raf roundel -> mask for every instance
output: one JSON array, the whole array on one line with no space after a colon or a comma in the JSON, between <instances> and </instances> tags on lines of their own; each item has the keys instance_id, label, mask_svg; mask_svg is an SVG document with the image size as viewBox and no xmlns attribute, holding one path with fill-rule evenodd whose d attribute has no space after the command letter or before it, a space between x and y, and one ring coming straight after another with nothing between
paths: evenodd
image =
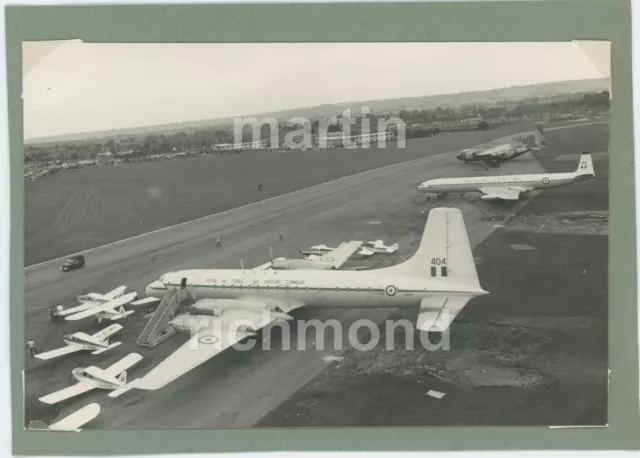
<instances>
[{"instance_id":1,"label":"raf roundel","mask_svg":"<svg viewBox=\"0 0 640 458\"><path fill-rule=\"evenodd\" d=\"M396 292L397 294L397 289L395 286L391 285L385 288L385 293L389 296L395 296Z\"/></svg>"},{"instance_id":2,"label":"raf roundel","mask_svg":"<svg viewBox=\"0 0 640 458\"><path fill-rule=\"evenodd\" d=\"M542 177L542 182L543 184L547 184L549 183L549 179L548 177L544 177L543 179Z\"/></svg>"},{"instance_id":3,"label":"raf roundel","mask_svg":"<svg viewBox=\"0 0 640 458\"><path fill-rule=\"evenodd\" d=\"M334 258L330 257L322 257L321 260L323 262L333 262L334 260Z\"/></svg>"},{"instance_id":4,"label":"raf roundel","mask_svg":"<svg viewBox=\"0 0 640 458\"><path fill-rule=\"evenodd\" d=\"M205 344L213 344L217 342L218 342L219 338L215 336L207 335L209 336L202 336L198 339L200 343Z\"/></svg>"}]
</instances>

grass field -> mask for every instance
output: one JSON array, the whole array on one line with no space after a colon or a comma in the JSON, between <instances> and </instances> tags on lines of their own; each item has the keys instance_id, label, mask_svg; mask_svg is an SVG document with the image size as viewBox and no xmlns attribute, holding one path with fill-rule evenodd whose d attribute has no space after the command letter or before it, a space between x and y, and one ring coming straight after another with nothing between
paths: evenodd
<instances>
[{"instance_id":1,"label":"grass field","mask_svg":"<svg viewBox=\"0 0 640 458\"><path fill-rule=\"evenodd\" d=\"M512 133L530 129L531 125L510 125L487 131L464 132L443 136L408 140L404 149L399 149L394 141L384 149L377 148L350 150L338 148L318 152L248 153L237 155L205 156L156 162L128 164L63 171L25 184L25 262L26 266L201 217L374 168L472 146ZM256 191L259 183L264 185L263 191Z\"/></svg>"}]
</instances>

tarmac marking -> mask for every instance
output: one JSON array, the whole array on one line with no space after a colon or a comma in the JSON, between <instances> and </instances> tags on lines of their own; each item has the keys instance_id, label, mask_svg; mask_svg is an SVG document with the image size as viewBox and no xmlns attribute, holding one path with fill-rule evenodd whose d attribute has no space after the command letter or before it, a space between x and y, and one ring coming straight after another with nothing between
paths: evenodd
<instances>
[{"instance_id":1,"label":"tarmac marking","mask_svg":"<svg viewBox=\"0 0 640 458\"><path fill-rule=\"evenodd\" d=\"M350 175L314 185L309 187L279 195L214 214L208 215L159 229L95 247L84 250L80 253L74 253L24 267L25 272L29 269L65 259L76 254L85 254L97 250L150 235L179 227L184 225L194 223L209 218L222 215L245 208L249 208L257 205L305 191L362 175L395 167L420 161L426 162L426 161L450 154L457 150L454 150L427 157L402 162L360 172ZM545 129L545 132L592 125L597 124L609 123L609 120L553 127Z\"/></svg>"}]
</instances>

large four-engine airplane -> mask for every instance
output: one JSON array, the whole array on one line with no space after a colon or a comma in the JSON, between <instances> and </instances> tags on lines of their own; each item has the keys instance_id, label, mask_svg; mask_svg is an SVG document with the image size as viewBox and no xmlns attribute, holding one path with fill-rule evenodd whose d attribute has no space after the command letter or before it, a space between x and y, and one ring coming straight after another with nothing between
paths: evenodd
<instances>
[{"instance_id":1,"label":"large four-engine airplane","mask_svg":"<svg viewBox=\"0 0 640 458\"><path fill-rule=\"evenodd\" d=\"M480 199L489 200L502 200L509 201L518 200L520 196L533 190L557 187L571 184L595 177L595 173L590 153L582 153L576 171L567 173L530 174L520 175L485 176L450 178L442 178L425 181L417 187L418 191L425 193L432 193L439 196L449 193L457 193L478 192L482 194Z\"/></svg>"},{"instance_id":2,"label":"large four-engine airplane","mask_svg":"<svg viewBox=\"0 0 640 458\"><path fill-rule=\"evenodd\" d=\"M82 332L77 332L73 334L64 334L63 339L67 346L41 353L36 354L35 357L42 360L47 360L61 356L85 350L92 351L91 355L97 355L116 347L122 343L118 342L109 343L109 337L122 329L121 324L112 324L106 328L92 335L88 335Z\"/></svg>"},{"instance_id":3,"label":"large four-engine airplane","mask_svg":"<svg viewBox=\"0 0 640 458\"><path fill-rule=\"evenodd\" d=\"M79 383L45 396L38 399L45 404L54 404L79 395L94 389L101 389L114 390L107 395L110 397L116 397L131 389L131 385L127 385L127 370L141 360L142 356L136 353L132 353L103 370L94 366L73 369L72 375Z\"/></svg>"},{"instance_id":4,"label":"large four-engine airplane","mask_svg":"<svg viewBox=\"0 0 640 458\"><path fill-rule=\"evenodd\" d=\"M542 126L538 126L535 130L523 133L515 134L504 139L487 143L476 147L463 150L458 153L456 158L466 163L475 162L479 162L487 165L496 166L500 163L513 159L529 152L538 150L542 147L546 147L546 143Z\"/></svg>"},{"instance_id":5,"label":"large four-engine airplane","mask_svg":"<svg viewBox=\"0 0 640 458\"><path fill-rule=\"evenodd\" d=\"M47 425L43 422L39 420L32 421L27 425L27 429L32 430L46 430L69 431L79 431L81 426L83 426L98 416L100 412L100 406L96 403L91 403L56 422L50 425Z\"/></svg>"},{"instance_id":6,"label":"large four-engine airplane","mask_svg":"<svg viewBox=\"0 0 640 458\"><path fill-rule=\"evenodd\" d=\"M332 270L339 269L358 249L362 245L362 241L353 241L342 243L335 249L320 256L312 255L305 259L288 259L284 257L278 257L267 263L256 268L259 269L288 270Z\"/></svg>"},{"instance_id":7,"label":"large four-engine airplane","mask_svg":"<svg viewBox=\"0 0 640 458\"><path fill-rule=\"evenodd\" d=\"M365 256L370 256L376 253L388 253L388 254L396 252L399 248L399 244L395 243L387 247L382 240L373 241L365 242L366 246L361 249L357 254Z\"/></svg>"},{"instance_id":8,"label":"large four-engine airplane","mask_svg":"<svg viewBox=\"0 0 640 458\"><path fill-rule=\"evenodd\" d=\"M444 331L471 298L488 293L480 287L461 211L450 208L438 208L431 210L419 248L413 257L401 264L377 270L357 271L328 270L323 272L299 270L280 271L268 270L187 270L167 273L146 287L147 296L163 297L170 288L185 286L198 298L205 298L194 305L201 313L180 315L173 320L174 328L193 333L190 340L138 381L135 387L143 389L158 389L273 321L289 318L288 312L306 306L361 308L391 308L419 305L417 327L421 330Z\"/></svg>"}]
</instances>

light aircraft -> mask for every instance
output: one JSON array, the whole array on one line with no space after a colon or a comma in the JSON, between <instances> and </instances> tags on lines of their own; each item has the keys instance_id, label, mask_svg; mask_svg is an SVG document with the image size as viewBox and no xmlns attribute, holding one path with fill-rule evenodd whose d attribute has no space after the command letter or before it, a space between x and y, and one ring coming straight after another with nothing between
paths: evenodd
<instances>
[{"instance_id":1,"label":"light aircraft","mask_svg":"<svg viewBox=\"0 0 640 458\"><path fill-rule=\"evenodd\" d=\"M67 334L62 337L67 346L41 353L36 354L35 357L42 360L47 360L68 354L84 350L92 351L92 355L100 354L108 350L119 346L122 342L117 342L109 343L109 337L122 329L121 324L112 324L106 328L92 335L88 335L82 332L77 332L73 334Z\"/></svg>"},{"instance_id":2,"label":"light aircraft","mask_svg":"<svg viewBox=\"0 0 640 458\"><path fill-rule=\"evenodd\" d=\"M357 271L330 270L313 272L302 270L187 270L167 273L147 286L146 292L148 296L162 297L172 288L185 287L198 298L207 298L196 301L195 313L179 315L171 321L176 329L191 332L190 340L134 384L137 389L158 389L274 321L291 319L289 312L306 305L333 308L392 308L408 306L419 306L417 326L422 331L444 331L471 298L488 293L480 286L461 211L453 208L436 208L430 212L419 248L413 257L401 264L381 269Z\"/></svg>"},{"instance_id":3,"label":"light aircraft","mask_svg":"<svg viewBox=\"0 0 640 458\"><path fill-rule=\"evenodd\" d=\"M366 247L363 247L357 254L365 256L370 256L376 253L393 253L397 251L399 247L399 243L395 243L390 246L386 246L382 240L373 241L365 242Z\"/></svg>"},{"instance_id":4,"label":"light aircraft","mask_svg":"<svg viewBox=\"0 0 640 458\"><path fill-rule=\"evenodd\" d=\"M27 429L32 430L48 430L71 431L79 431L79 428L97 417L100 412L100 406L96 403L92 403L84 407L53 424L47 425L43 422L39 420L32 421L27 425Z\"/></svg>"},{"instance_id":5,"label":"light aircraft","mask_svg":"<svg viewBox=\"0 0 640 458\"><path fill-rule=\"evenodd\" d=\"M124 305L128 304L134 300L137 296L137 292L131 292L110 301L101 304L97 304L90 302L86 302L81 305L67 310L63 310L59 315L64 316L66 321L74 321L83 319L89 317L96 316L99 324L103 319L116 320L125 318L135 312L132 310L125 310Z\"/></svg>"},{"instance_id":6,"label":"light aircraft","mask_svg":"<svg viewBox=\"0 0 640 458\"><path fill-rule=\"evenodd\" d=\"M127 378L127 370L141 360L142 356L136 353L131 353L104 370L93 366L85 368L74 368L71 375L79 382L76 384L45 396L38 399L45 404L54 404L97 388L101 389L114 390L107 395L114 398L131 389L131 386L126 384Z\"/></svg>"},{"instance_id":7,"label":"light aircraft","mask_svg":"<svg viewBox=\"0 0 640 458\"><path fill-rule=\"evenodd\" d=\"M493 166L499 165L499 163L511 160L528 152L538 150L542 147L546 147L546 143L542 126L538 126L534 131L516 134L509 137L505 138L472 148L466 149L459 152L456 157L465 163L476 162Z\"/></svg>"},{"instance_id":8,"label":"light aircraft","mask_svg":"<svg viewBox=\"0 0 640 458\"><path fill-rule=\"evenodd\" d=\"M591 155L587 153L582 153L576 172L562 173L535 174L447 178L428 180L418 186L418 191L425 193L433 193L439 197L447 193L455 193L478 192L482 194L480 198L486 200L502 200L509 201L518 200L521 194L525 194L536 189L543 189L563 186L586 180L595 176Z\"/></svg>"},{"instance_id":9,"label":"light aircraft","mask_svg":"<svg viewBox=\"0 0 640 458\"><path fill-rule=\"evenodd\" d=\"M64 310L60 313L55 313L60 316L65 316L86 310L120 298L125 294L127 287L122 285L107 293L103 294L89 292L77 296L76 299L81 305ZM130 302L126 305L135 306L146 305L154 302L158 302L158 298L152 298L146 297L146 298ZM137 293L133 296L128 296L137 299Z\"/></svg>"},{"instance_id":10,"label":"light aircraft","mask_svg":"<svg viewBox=\"0 0 640 458\"><path fill-rule=\"evenodd\" d=\"M328 252L321 256L310 255L307 259L289 259L282 257L278 257L269 262L257 268L258 269L291 270L297 269L314 270L326 270L339 269L358 249L362 245L362 241L353 241L345 243L341 243L340 246L332 251Z\"/></svg>"},{"instance_id":11,"label":"light aircraft","mask_svg":"<svg viewBox=\"0 0 640 458\"><path fill-rule=\"evenodd\" d=\"M325 254L335 250L337 248L332 248L325 245L316 245L310 247L306 249L300 250L301 255L313 259L318 256L322 256Z\"/></svg>"}]
</instances>

